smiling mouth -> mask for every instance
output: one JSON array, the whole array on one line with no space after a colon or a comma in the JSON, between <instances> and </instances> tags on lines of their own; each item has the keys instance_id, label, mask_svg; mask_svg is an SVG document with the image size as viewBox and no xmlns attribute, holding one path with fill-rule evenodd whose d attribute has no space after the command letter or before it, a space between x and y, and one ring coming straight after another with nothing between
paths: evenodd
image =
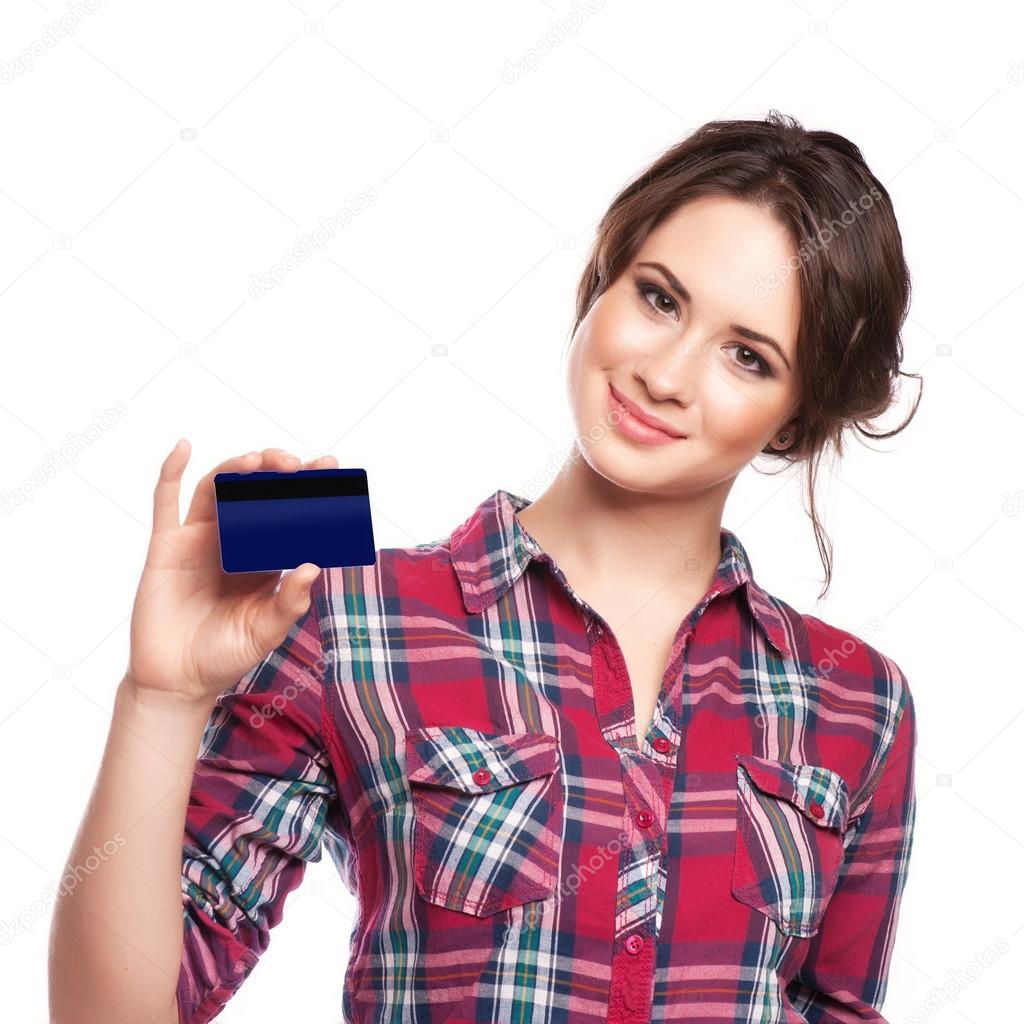
<instances>
[{"instance_id":1,"label":"smiling mouth","mask_svg":"<svg viewBox=\"0 0 1024 1024\"><path fill-rule=\"evenodd\" d=\"M661 444L684 439L688 436L661 421L649 416L635 403L623 395L609 381L609 407L617 414L618 420L617 424L625 435L633 440L649 444Z\"/></svg>"}]
</instances>

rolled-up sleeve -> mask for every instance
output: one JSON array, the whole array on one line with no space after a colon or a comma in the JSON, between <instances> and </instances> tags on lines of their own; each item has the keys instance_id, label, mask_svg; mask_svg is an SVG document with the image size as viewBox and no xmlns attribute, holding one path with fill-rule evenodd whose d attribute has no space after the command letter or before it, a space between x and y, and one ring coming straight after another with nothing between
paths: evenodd
<instances>
[{"instance_id":1,"label":"rolled-up sleeve","mask_svg":"<svg viewBox=\"0 0 1024 1024\"><path fill-rule=\"evenodd\" d=\"M886 1019L881 1015L903 892L906 885L916 811L914 759L916 744L916 724L913 699L900 672L896 672L904 683L900 699L901 711L892 743L877 776L877 784L868 804L853 823L837 884L820 928L809 941L807 956L786 990L793 1005L809 1024L845 1024L852 1021L885 1024ZM851 813L856 815L865 802L860 800Z\"/></svg>"},{"instance_id":2,"label":"rolled-up sleeve","mask_svg":"<svg viewBox=\"0 0 1024 1024\"><path fill-rule=\"evenodd\" d=\"M177 991L180 1024L203 1024L215 1017L243 982L269 944L269 931L280 922L286 896L299 885L308 862L320 860L325 820L338 792L322 735L323 655L315 597L309 609L292 627L282 644L218 698L205 729L195 767L185 826L181 877L184 924L184 947Z\"/></svg>"}]
</instances>

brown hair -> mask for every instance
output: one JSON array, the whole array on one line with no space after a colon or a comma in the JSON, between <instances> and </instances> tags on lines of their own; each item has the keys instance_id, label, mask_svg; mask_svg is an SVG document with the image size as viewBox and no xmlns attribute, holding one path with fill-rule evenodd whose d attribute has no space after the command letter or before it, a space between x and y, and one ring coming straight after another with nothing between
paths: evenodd
<instances>
[{"instance_id":1,"label":"brown hair","mask_svg":"<svg viewBox=\"0 0 1024 1024\"><path fill-rule=\"evenodd\" d=\"M920 375L900 371L904 351L900 332L909 309L911 282L889 194L868 168L858 147L842 136L825 130L808 131L794 118L771 110L765 120L710 121L661 155L618 193L599 223L591 254L577 288L575 323L569 341L595 300L631 263L649 233L687 201L708 194L727 195L757 204L788 228L798 251L801 310L796 349L802 380L795 443L783 452L767 446L762 453L787 465L804 461L809 515L826 575L819 599L829 591L832 574L832 547L817 514L814 494L821 460L831 446L837 459L843 454L843 432L848 428L874 440L895 436L911 422L920 402L923 385ZM865 426L895 403L899 376L918 378L918 394L908 417L895 429L877 433Z\"/></svg>"}]
</instances>

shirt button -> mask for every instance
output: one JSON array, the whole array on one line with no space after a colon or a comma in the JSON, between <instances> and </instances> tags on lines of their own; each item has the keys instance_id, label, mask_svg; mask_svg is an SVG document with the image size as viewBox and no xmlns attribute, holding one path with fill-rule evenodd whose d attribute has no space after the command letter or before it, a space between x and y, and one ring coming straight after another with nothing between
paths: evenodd
<instances>
[{"instance_id":1,"label":"shirt button","mask_svg":"<svg viewBox=\"0 0 1024 1024\"><path fill-rule=\"evenodd\" d=\"M649 810L641 810L636 815L635 819L637 824L642 828L647 828L654 822L654 816Z\"/></svg>"},{"instance_id":2,"label":"shirt button","mask_svg":"<svg viewBox=\"0 0 1024 1024\"><path fill-rule=\"evenodd\" d=\"M654 749L660 753L668 753L672 750L670 741L664 737L657 737L653 742Z\"/></svg>"},{"instance_id":3,"label":"shirt button","mask_svg":"<svg viewBox=\"0 0 1024 1024\"><path fill-rule=\"evenodd\" d=\"M482 786L487 784L491 780L492 776L490 771L486 769L479 769L473 773L473 781Z\"/></svg>"},{"instance_id":4,"label":"shirt button","mask_svg":"<svg viewBox=\"0 0 1024 1024\"><path fill-rule=\"evenodd\" d=\"M812 803L811 802L809 810L813 816L819 819L825 815L824 807L820 801L816 801Z\"/></svg>"},{"instance_id":5,"label":"shirt button","mask_svg":"<svg viewBox=\"0 0 1024 1024\"><path fill-rule=\"evenodd\" d=\"M639 953L643 947L643 939L638 935L635 934L628 937L625 941L625 948L628 953L635 955Z\"/></svg>"}]
</instances>

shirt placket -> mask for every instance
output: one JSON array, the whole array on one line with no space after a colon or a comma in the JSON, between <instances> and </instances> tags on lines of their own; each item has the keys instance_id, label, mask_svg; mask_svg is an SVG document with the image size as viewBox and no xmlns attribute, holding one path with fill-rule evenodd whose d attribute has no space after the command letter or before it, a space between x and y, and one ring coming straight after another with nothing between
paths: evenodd
<instances>
[{"instance_id":1,"label":"shirt placket","mask_svg":"<svg viewBox=\"0 0 1024 1024\"><path fill-rule=\"evenodd\" d=\"M591 629L594 686L602 729L619 756L622 769L624 805L620 844L609 1000L608 1020L617 1024L638 1024L651 1019L656 941L660 926L663 872L667 831L667 810L675 759L672 744L660 735L656 740L657 760L619 741L632 718L632 692L621 654L606 628L598 623Z\"/></svg>"},{"instance_id":2,"label":"shirt placket","mask_svg":"<svg viewBox=\"0 0 1024 1024\"><path fill-rule=\"evenodd\" d=\"M619 857L608 1015L609 1024L643 1024L651 1020L657 937L660 931L666 876L664 866L667 856L667 815L671 802L680 743L681 689L687 647L706 606L733 586L719 578L681 626L670 658L671 684L659 697L645 743L639 750L629 738L635 734L632 685L622 653L606 622L571 586L556 563L524 532L523 541L536 559L545 562L584 616L590 644L595 705L602 734L619 756L622 771L624 804L623 826L618 837Z\"/></svg>"},{"instance_id":3,"label":"shirt placket","mask_svg":"<svg viewBox=\"0 0 1024 1024\"><path fill-rule=\"evenodd\" d=\"M671 681L659 698L643 750L623 741L634 731L632 686L620 648L606 624L596 619L589 625L595 698L602 730L619 755L622 768L624 798L623 841L620 853L608 1020L617 1024L641 1024L651 1019L657 938L660 932L666 880L667 820L674 786L681 735L681 701L687 649L702 614L714 599L732 588L719 582L693 610L681 629L666 673Z\"/></svg>"}]
</instances>

